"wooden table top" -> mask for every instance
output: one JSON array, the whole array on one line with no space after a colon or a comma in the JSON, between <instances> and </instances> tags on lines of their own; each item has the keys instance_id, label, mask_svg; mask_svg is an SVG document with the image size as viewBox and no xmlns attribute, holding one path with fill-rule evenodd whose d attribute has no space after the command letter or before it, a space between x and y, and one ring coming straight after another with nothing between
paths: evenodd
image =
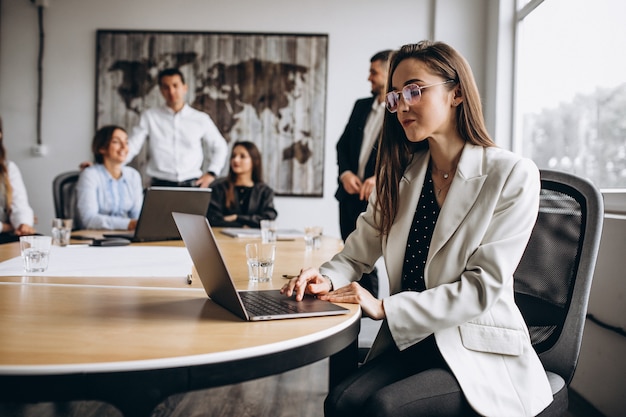
<instances>
[{"instance_id":1,"label":"wooden table top","mask_svg":"<svg viewBox=\"0 0 626 417\"><path fill-rule=\"evenodd\" d=\"M184 277L159 278L133 277L87 277L3 276L0 280L0 375L56 375L70 373L113 372L156 369L212 363L265 355L315 342L354 325L360 317L359 306L346 304L351 314L329 317L280 320L261 322L245 322L209 300L197 277L190 286ZM277 257L273 281L258 285L254 288L279 288L285 282L281 275L298 273L301 267L316 266L340 250L342 244L339 239L324 237L321 250L306 251L303 240L277 242ZM225 236L216 229L216 237L238 289L249 289L244 247L252 239L238 239ZM18 244L0 245L0 261L19 256ZM183 246L182 240L138 245Z\"/></svg>"}]
</instances>

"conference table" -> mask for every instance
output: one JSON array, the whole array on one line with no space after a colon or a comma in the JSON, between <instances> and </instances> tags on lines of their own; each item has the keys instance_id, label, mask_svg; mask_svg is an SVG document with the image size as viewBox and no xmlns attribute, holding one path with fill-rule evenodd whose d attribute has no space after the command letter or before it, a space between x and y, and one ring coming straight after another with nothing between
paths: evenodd
<instances>
[{"instance_id":1,"label":"conference table","mask_svg":"<svg viewBox=\"0 0 626 417\"><path fill-rule=\"evenodd\" d=\"M357 343L361 313L359 305L341 304L350 310L348 314L327 317L251 322L244 321L211 301L206 294L189 258L186 262L169 262L162 253L188 257L181 241L138 243L113 249L86 246L84 240L73 240L69 247L53 247L50 262L68 255L78 263L88 255L102 256L102 265L96 265L96 272L20 274L4 274L0 278L0 402L25 402L99 400L114 405L126 416L149 416L154 408L169 395L240 382L280 373L330 357L329 384L333 385L357 367ZM251 239L231 238L214 229L221 252L238 289L261 289L280 288L284 282L283 275L297 274L301 267L316 266L340 250L342 245L339 239L323 236L321 248L306 251L303 239L278 242L273 278L269 283L252 284L248 282L244 247ZM138 274L133 268L107 276L106 254L140 253L154 250L158 273ZM0 265L18 261L19 243L0 244ZM74 236L101 237L101 231L74 232ZM184 264L182 268L168 269L171 263Z\"/></svg>"}]
</instances>

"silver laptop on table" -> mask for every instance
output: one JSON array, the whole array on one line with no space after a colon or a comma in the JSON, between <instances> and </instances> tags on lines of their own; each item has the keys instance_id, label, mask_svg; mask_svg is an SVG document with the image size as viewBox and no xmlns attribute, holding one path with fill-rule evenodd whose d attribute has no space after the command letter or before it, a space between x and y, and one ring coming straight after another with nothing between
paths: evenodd
<instances>
[{"instance_id":1,"label":"silver laptop on table","mask_svg":"<svg viewBox=\"0 0 626 417\"><path fill-rule=\"evenodd\" d=\"M336 315L348 313L349 309L307 295L302 301L296 301L294 297L287 297L276 290L238 291L227 268L216 241L212 230L205 216L196 215L173 212L172 215L187 249L191 257L207 295L216 303L243 319L250 321L268 320Z\"/></svg>"},{"instance_id":2,"label":"silver laptop on table","mask_svg":"<svg viewBox=\"0 0 626 417\"><path fill-rule=\"evenodd\" d=\"M181 239L171 214L173 211L206 216L211 197L211 188L175 187L151 187L146 190L142 207L135 231L126 233L103 233L104 238L125 238L135 242L143 242L177 240Z\"/></svg>"}]
</instances>

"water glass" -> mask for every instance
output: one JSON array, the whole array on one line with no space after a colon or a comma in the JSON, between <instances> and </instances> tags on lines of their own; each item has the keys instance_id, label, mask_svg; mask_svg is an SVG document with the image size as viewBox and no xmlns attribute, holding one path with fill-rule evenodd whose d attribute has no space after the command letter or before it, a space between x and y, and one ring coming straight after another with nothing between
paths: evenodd
<instances>
[{"instance_id":1,"label":"water glass","mask_svg":"<svg viewBox=\"0 0 626 417\"><path fill-rule=\"evenodd\" d=\"M51 244L51 236L20 236L20 246L21 256L23 260L24 268L25 272L44 272L48 267Z\"/></svg>"},{"instance_id":2,"label":"water glass","mask_svg":"<svg viewBox=\"0 0 626 417\"><path fill-rule=\"evenodd\" d=\"M319 249L321 246L321 240L323 229L321 226L309 226L304 229L305 233L304 237L306 250Z\"/></svg>"},{"instance_id":3,"label":"water glass","mask_svg":"<svg viewBox=\"0 0 626 417\"><path fill-rule=\"evenodd\" d=\"M261 228L261 237L263 243L269 243L276 242L277 239L276 222L275 220L261 220L260 224Z\"/></svg>"},{"instance_id":4,"label":"water glass","mask_svg":"<svg viewBox=\"0 0 626 417\"><path fill-rule=\"evenodd\" d=\"M70 243L71 234L73 223L72 219L67 219L55 218L52 222L52 244L60 246L66 246Z\"/></svg>"},{"instance_id":5,"label":"water glass","mask_svg":"<svg viewBox=\"0 0 626 417\"><path fill-rule=\"evenodd\" d=\"M271 280L273 272L275 257L276 246L272 243L250 243L246 245L246 255L250 282L267 282Z\"/></svg>"}]
</instances>

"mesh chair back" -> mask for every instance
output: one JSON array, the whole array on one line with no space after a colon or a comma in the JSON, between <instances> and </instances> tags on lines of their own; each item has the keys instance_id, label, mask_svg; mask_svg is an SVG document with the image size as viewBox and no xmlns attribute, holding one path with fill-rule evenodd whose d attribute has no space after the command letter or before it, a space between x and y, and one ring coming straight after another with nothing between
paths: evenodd
<instances>
[{"instance_id":1,"label":"mesh chair back","mask_svg":"<svg viewBox=\"0 0 626 417\"><path fill-rule=\"evenodd\" d=\"M602 229L603 207L601 194L591 183L573 175L553 171L541 170L542 185L539 214L528 245L515 274L515 291L516 301L527 323L533 344L546 370L559 374L569 385L575 369L579 353L591 284Z\"/></svg>"},{"instance_id":2,"label":"mesh chair back","mask_svg":"<svg viewBox=\"0 0 626 417\"><path fill-rule=\"evenodd\" d=\"M55 216L58 218L70 218L75 220L74 223L76 229L76 196L75 189L80 173L79 171L73 171L60 174L53 180L53 194L55 210Z\"/></svg>"}]
</instances>

